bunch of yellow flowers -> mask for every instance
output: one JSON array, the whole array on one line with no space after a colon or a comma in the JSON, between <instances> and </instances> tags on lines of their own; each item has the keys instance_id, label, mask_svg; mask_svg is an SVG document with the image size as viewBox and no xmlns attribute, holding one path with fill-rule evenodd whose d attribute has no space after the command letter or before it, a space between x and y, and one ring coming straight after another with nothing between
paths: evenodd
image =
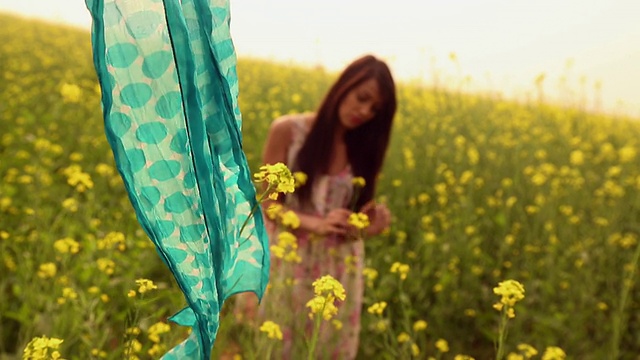
<instances>
[{"instance_id":1,"label":"bunch of yellow flowers","mask_svg":"<svg viewBox=\"0 0 640 360\"><path fill-rule=\"evenodd\" d=\"M326 275L313 282L314 292L315 296L306 305L310 310L309 317L313 319L315 314L322 313L322 317L326 320L330 320L335 314L336 316L338 310L335 304L336 300L344 301L346 298L345 290L342 284L330 275Z\"/></svg>"},{"instance_id":2,"label":"bunch of yellow flowers","mask_svg":"<svg viewBox=\"0 0 640 360\"><path fill-rule=\"evenodd\" d=\"M24 349L22 359L25 360L42 360L47 359L60 360L64 360L61 355L58 349L63 340L55 338L49 338L45 336L40 337L36 337L31 340Z\"/></svg>"},{"instance_id":3,"label":"bunch of yellow flowers","mask_svg":"<svg viewBox=\"0 0 640 360\"><path fill-rule=\"evenodd\" d=\"M267 164L260 167L260 171L254 174L254 178L256 182L267 182L267 188L266 192L269 199L276 200L278 196L278 193L294 193L296 181L289 168L284 163L279 162L273 165Z\"/></svg>"},{"instance_id":4,"label":"bunch of yellow flowers","mask_svg":"<svg viewBox=\"0 0 640 360\"><path fill-rule=\"evenodd\" d=\"M502 311L506 306L507 315L510 319L515 317L515 311L514 309L515 303L523 299L525 291L524 286L516 280L507 280L499 283L493 290L495 294L501 296L501 300L492 306L497 310Z\"/></svg>"}]
</instances>

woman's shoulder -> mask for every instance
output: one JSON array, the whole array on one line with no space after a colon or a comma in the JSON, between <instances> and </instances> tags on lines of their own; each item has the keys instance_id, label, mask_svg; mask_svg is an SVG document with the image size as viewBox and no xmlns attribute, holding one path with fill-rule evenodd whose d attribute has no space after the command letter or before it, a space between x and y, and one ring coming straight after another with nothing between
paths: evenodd
<instances>
[{"instance_id":1,"label":"woman's shoulder","mask_svg":"<svg viewBox=\"0 0 640 360\"><path fill-rule=\"evenodd\" d=\"M308 129L315 115L316 114L310 113L297 113L295 114L290 114L284 115L275 119L271 125L271 132L282 134L290 134L297 129Z\"/></svg>"},{"instance_id":2,"label":"woman's shoulder","mask_svg":"<svg viewBox=\"0 0 640 360\"><path fill-rule=\"evenodd\" d=\"M277 118L273 121L273 125L278 126L292 126L296 124L305 123L310 123L316 115L310 112L306 112L304 113L296 113L283 115Z\"/></svg>"}]
</instances>

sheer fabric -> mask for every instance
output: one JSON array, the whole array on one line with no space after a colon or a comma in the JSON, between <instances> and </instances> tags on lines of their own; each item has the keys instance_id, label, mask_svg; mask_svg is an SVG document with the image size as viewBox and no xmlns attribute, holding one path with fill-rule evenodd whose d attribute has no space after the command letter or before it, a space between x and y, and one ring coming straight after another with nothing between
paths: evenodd
<instances>
[{"instance_id":1,"label":"sheer fabric","mask_svg":"<svg viewBox=\"0 0 640 360\"><path fill-rule=\"evenodd\" d=\"M185 296L188 306L170 319L176 323L193 328L190 337L165 355L164 359L208 359L219 327L219 313L225 299L238 292L254 291L261 299L268 281L269 267L268 242L261 215L247 217L256 205L255 193L245 155L242 150L241 117L237 102L238 90L235 53L229 30L230 10L228 0L84 0L93 17L92 38L94 61L101 87L105 131L117 165L140 223L156 247L160 256L173 274ZM248 221L243 233L239 233L244 221Z\"/></svg>"}]
</instances>

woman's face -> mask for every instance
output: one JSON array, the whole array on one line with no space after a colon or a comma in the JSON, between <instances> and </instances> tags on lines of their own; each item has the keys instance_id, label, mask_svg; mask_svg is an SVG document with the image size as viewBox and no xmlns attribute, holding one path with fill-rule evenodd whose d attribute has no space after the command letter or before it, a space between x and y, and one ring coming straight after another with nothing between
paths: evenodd
<instances>
[{"instance_id":1,"label":"woman's face","mask_svg":"<svg viewBox=\"0 0 640 360\"><path fill-rule=\"evenodd\" d=\"M354 129L371 120L380 109L382 102L378 82L374 79L369 79L359 84L348 92L339 106L338 111L341 125L347 130Z\"/></svg>"}]
</instances>

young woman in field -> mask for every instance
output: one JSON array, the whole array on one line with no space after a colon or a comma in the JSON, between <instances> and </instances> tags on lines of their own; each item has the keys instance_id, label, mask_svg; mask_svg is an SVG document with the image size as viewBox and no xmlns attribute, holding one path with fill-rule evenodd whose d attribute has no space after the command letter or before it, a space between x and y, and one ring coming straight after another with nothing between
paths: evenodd
<instances>
[{"instance_id":1,"label":"young woman in field","mask_svg":"<svg viewBox=\"0 0 640 360\"><path fill-rule=\"evenodd\" d=\"M330 352L331 358L352 359L356 356L360 326L360 315L364 290L363 281L364 243L362 237L352 236L355 232L347 220L353 211L367 213L371 224L365 229L366 235L377 235L390 224L390 210L383 204L375 203L373 199L378 175L381 169L389 141L392 124L396 109L396 95L394 81L387 65L376 57L368 55L356 60L345 69L327 93L316 113L289 115L276 119L271 125L263 154L264 164L284 163L292 170L307 174L306 183L280 202L284 210L292 210L300 220L299 227L293 232L297 238L297 252L301 261L285 261L272 255L272 282L276 281L278 274L288 274L292 289L280 292L275 285L268 291L263 303L266 312L265 319L278 322L283 318L273 313L269 314L271 308L278 307L306 322L307 332L309 324L305 305L313 296L312 282L321 276L330 275L342 283L346 291L346 300L342 303L338 302L339 312L332 323L325 323L320 348ZM304 330L294 324L279 324L283 327L285 354L297 354L294 348L304 346ZM271 221L267 221L271 244L277 244L281 228ZM354 191L354 178L363 178L365 186ZM267 213L273 202L262 205Z\"/></svg>"}]
</instances>

